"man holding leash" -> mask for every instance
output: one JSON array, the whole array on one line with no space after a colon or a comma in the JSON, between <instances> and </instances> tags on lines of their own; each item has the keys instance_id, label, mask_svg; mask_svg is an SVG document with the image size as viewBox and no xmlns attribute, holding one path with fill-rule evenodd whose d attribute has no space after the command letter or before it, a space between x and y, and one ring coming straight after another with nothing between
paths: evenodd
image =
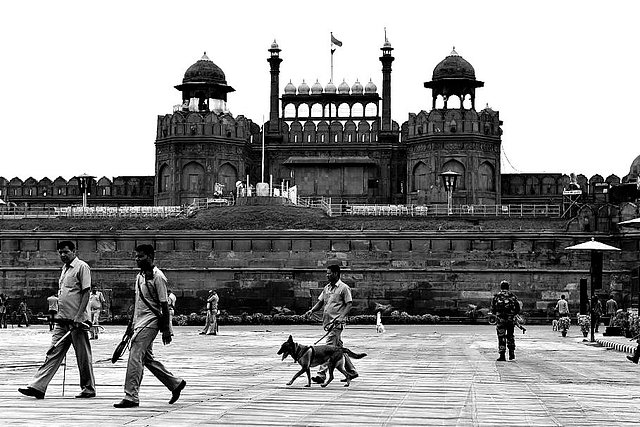
<instances>
[{"instance_id":1,"label":"man holding leash","mask_svg":"<svg viewBox=\"0 0 640 427\"><path fill-rule=\"evenodd\" d=\"M496 325L496 329L498 340L499 357L496 361L506 361L505 354L508 347L509 350L509 360L515 360L515 346L514 329L516 322L515 317L520 311L520 304L516 296L509 291L509 283L504 279L500 284L500 292L494 295L491 305L491 311L497 318Z\"/></svg>"},{"instance_id":2,"label":"man holding leash","mask_svg":"<svg viewBox=\"0 0 640 427\"><path fill-rule=\"evenodd\" d=\"M134 311L131 323L133 335L130 341L130 349L124 386L125 398L112 406L119 408L139 407L139 390L145 366L163 384L173 393L169 404L175 403L186 385L186 381L174 375L166 369L163 364L155 359L153 353L153 343L160 330L162 334L162 340L164 345L170 344L172 340L169 324L170 317L167 296L167 279L161 270L154 266L154 260L155 252L153 246L147 244L137 245L135 260L140 271L136 278Z\"/></svg>"},{"instance_id":3,"label":"man holding leash","mask_svg":"<svg viewBox=\"0 0 640 427\"><path fill-rule=\"evenodd\" d=\"M305 313L305 316L311 316L314 312L323 308L323 329L327 331L326 340L327 345L342 347L343 343L341 339L341 335L344 328L346 317L351 309L352 305L352 297L350 287L340 280L340 266L336 264L332 264L327 267L326 275L329 282L324 288L318 299L318 301L310 310ZM349 380L355 379L359 376L348 355L344 353L344 367L349 376ZM326 367L322 367L318 374L311 379L317 383L324 383L326 379Z\"/></svg>"},{"instance_id":4,"label":"man holding leash","mask_svg":"<svg viewBox=\"0 0 640 427\"><path fill-rule=\"evenodd\" d=\"M52 336L52 346L48 352L44 363L38 370L32 383L25 388L18 388L19 393L39 399L44 398L48 385L63 361L70 346L73 345L79 370L82 392L75 397L80 398L92 398L96 396L94 375L92 365L92 353L88 335L90 314L88 302L91 285L91 274L89 266L83 261L77 258L74 243L70 241L60 241L57 246L60 258L64 264L59 280L60 291L58 305L58 314Z\"/></svg>"}]
</instances>

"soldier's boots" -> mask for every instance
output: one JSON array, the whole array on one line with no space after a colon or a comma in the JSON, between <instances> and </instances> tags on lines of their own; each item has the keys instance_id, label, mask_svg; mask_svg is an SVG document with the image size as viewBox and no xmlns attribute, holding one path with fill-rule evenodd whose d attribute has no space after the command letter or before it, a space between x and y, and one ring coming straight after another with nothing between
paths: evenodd
<instances>
[{"instance_id":1,"label":"soldier's boots","mask_svg":"<svg viewBox=\"0 0 640 427\"><path fill-rule=\"evenodd\" d=\"M514 360L515 358L515 354L514 350L509 350L509 360Z\"/></svg>"},{"instance_id":2,"label":"soldier's boots","mask_svg":"<svg viewBox=\"0 0 640 427\"><path fill-rule=\"evenodd\" d=\"M638 364L640 359L640 346L638 346L634 351L633 356L626 356L628 360L636 364Z\"/></svg>"},{"instance_id":3,"label":"soldier's boots","mask_svg":"<svg viewBox=\"0 0 640 427\"><path fill-rule=\"evenodd\" d=\"M500 352L499 355L500 357L495 361L506 361L505 352Z\"/></svg>"}]
</instances>

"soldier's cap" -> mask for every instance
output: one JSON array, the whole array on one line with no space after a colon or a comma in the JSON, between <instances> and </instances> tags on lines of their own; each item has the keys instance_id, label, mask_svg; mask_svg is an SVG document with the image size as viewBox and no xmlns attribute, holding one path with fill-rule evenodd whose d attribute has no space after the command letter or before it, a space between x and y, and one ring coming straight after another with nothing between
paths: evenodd
<instances>
[{"instance_id":1,"label":"soldier's cap","mask_svg":"<svg viewBox=\"0 0 640 427\"><path fill-rule=\"evenodd\" d=\"M509 282L505 280L504 280L500 282L500 288L503 289L509 289Z\"/></svg>"}]
</instances>

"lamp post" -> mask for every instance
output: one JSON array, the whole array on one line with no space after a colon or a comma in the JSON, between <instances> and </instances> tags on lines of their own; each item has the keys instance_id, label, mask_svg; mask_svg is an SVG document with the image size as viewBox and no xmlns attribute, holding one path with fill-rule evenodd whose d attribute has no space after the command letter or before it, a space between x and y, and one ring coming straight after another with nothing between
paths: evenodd
<instances>
[{"instance_id":1,"label":"lamp post","mask_svg":"<svg viewBox=\"0 0 640 427\"><path fill-rule=\"evenodd\" d=\"M602 251L620 251L620 249L612 246L607 245L597 241L592 237L590 241L565 248L567 250L587 250L591 252L591 262L590 266L591 280L591 290L590 301L593 300L595 286L596 282L601 288L602 280ZM590 342L595 342L594 333L594 322L591 320L590 331L591 333L590 338ZM590 318L594 320L593 311L594 308L592 303L590 303L591 308L590 311Z\"/></svg>"},{"instance_id":2,"label":"lamp post","mask_svg":"<svg viewBox=\"0 0 640 427\"><path fill-rule=\"evenodd\" d=\"M448 215L452 215L453 211L452 210L452 194L456 187L457 179L460 175L459 173L449 170L440 174L442 178L445 189L447 193L447 197Z\"/></svg>"},{"instance_id":3,"label":"lamp post","mask_svg":"<svg viewBox=\"0 0 640 427\"><path fill-rule=\"evenodd\" d=\"M79 189L82 195L82 202L83 208L87 208L87 195L90 189L90 184L94 177L85 173L75 177L78 181Z\"/></svg>"}]
</instances>

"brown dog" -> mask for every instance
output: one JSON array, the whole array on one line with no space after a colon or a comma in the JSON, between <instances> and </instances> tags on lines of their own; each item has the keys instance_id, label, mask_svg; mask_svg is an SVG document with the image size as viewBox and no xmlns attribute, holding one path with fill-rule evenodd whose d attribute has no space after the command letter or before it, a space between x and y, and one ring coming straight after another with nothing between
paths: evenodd
<instances>
[{"instance_id":1,"label":"brown dog","mask_svg":"<svg viewBox=\"0 0 640 427\"><path fill-rule=\"evenodd\" d=\"M290 385L301 375L306 372L308 381L306 387L311 387L311 379L310 368L326 364L328 365L328 374L325 382L321 384L321 387L325 387L334 379L333 372L336 367L346 378L345 388L350 385L350 377L344 369L344 355L345 353L351 357L357 359L365 357L365 353L356 354L347 348L327 345L309 346L304 345L294 342L291 334L286 342L282 344L277 354L282 354L282 360L289 356L302 367L286 385Z\"/></svg>"}]
</instances>

